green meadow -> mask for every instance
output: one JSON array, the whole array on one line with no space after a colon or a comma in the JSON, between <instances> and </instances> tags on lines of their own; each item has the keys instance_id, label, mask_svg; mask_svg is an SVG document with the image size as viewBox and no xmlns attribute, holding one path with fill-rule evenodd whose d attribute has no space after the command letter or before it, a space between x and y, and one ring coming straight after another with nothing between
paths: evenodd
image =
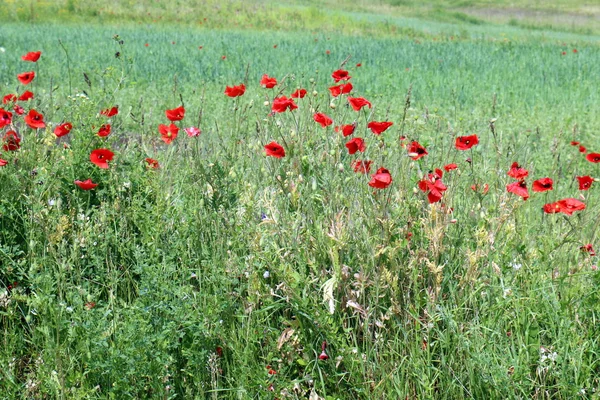
<instances>
[{"instance_id":1,"label":"green meadow","mask_svg":"<svg viewBox=\"0 0 600 400\"><path fill-rule=\"evenodd\" d=\"M485 1L294 1L282 3L254 1L26 1L1 0L0 5L0 96L32 91L33 100L6 100L0 108L0 288L0 398L5 399L518 399L600 399L600 273L595 249L600 250L600 167L594 155L600 152L600 9L591 2ZM182 106L186 110L175 137L162 137L158 126L172 124L164 112ZM273 113L274 100L304 88L307 96L294 99L297 109ZM115 154L105 170L90 158L95 149L109 149ZM375 135L368 126L373 120L394 122L385 132ZM456 140L477 134L477 145L460 151ZM352 83L352 93L333 97L330 86ZM264 146L275 141L285 150L285 157L272 157ZM348 140L362 137L365 149L349 155ZM31 109L43 114L44 127L31 127ZM372 103L356 112L348 103L359 96ZM534 180L552 178L552 190L537 191ZM240 97L227 97L225 88L245 84ZM355 124L353 136L344 137L335 126ZM16 75L34 70L34 80L24 86ZM334 82L333 71L348 70L350 80ZM260 86L264 73L278 81L272 89ZM334 121L324 128L314 120L320 112ZM89 179L98 186L85 191L73 182ZM42 51L37 63L20 59L31 51ZM356 172L356 162L372 161L368 173ZM64 137L54 130L68 121L73 127ZM202 132L193 138L183 129L197 126ZM110 135L97 135L101 125L111 124ZM383 183L378 169L386 169L392 182ZM100 112L116 106L119 112L109 117ZM433 185L444 190L432 202ZM417 157L415 141L428 153ZM557 204L570 198L576 209Z\"/></svg>"}]
</instances>

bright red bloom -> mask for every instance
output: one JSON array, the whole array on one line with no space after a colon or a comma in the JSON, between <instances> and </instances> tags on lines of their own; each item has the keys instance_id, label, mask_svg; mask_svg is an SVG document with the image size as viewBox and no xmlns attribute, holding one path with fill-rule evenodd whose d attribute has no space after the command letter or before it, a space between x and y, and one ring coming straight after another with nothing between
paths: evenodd
<instances>
[{"instance_id":1,"label":"bright red bloom","mask_svg":"<svg viewBox=\"0 0 600 400\"><path fill-rule=\"evenodd\" d=\"M572 141L569 143L573 146L576 146L580 144L580 142L576 141Z\"/></svg>"},{"instance_id":2,"label":"bright red bloom","mask_svg":"<svg viewBox=\"0 0 600 400\"><path fill-rule=\"evenodd\" d=\"M345 144L349 152L349 154L354 154L358 151L363 152L365 151L366 147L362 138L353 138Z\"/></svg>"},{"instance_id":3,"label":"bright red bloom","mask_svg":"<svg viewBox=\"0 0 600 400\"><path fill-rule=\"evenodd\" d=\"M413 141L408 148L408 153L409 157L413 160L417 160L423 157L428 154L428 153L424 147L416 141Z\"/></svg>"},{"instance_id":4,"label":"bright red bloom","mask_svg":"<svg viewBox=\"0 0 600 400\"><path fill-rule=\"evenodd\" d=\"M389 121L380 122L372 121L368 123L368 127L375 135L379 135L393 125L393 122L387 122Z\"/></svg>"},{"instance_id":5,"label":"bright red bloom","mask_svg":"<svg viewBox=\"0 0 600 400\"><path fill-rule=\"evenodd\" d=\"M522 181L515 182L506 186L508 192L515 194L523 198L523 200L527 200L529 197L529 195L527 187L525 181L521 180Z\"/></svg>"},{"instance_id":6,"label":"bright red bloom","mask_svg":"<svg viewBox=\"0 0 600 400\"><path fill-rule=\"evenodd\" d=\"M179 130L179 128L174 124L172 123L168 126L161 124L159 124L158 128L160 133L162 137L161 138L166 144L170 144L173 140L175 140L178 134Z\"/></svg>"},{"instance_id":7,"label":"bright red bloom","mask_svg":"<svg viewBox=\"0 0 600 400\"><path fill-rule=\"evenodd\" d=\"M100 128L97 134L98 134L99 137L107 137L111 132L111 125L109 124L103 124Z\"/></svg>"},{"instance_id":8,"label":"bright red bloom","mask_svg":"<svg viewBox=\"0 0 600 400\"><path fill-rule=\"evenodd\" d=\"M370 170L372 162L371 160L354 160L351 165L354 171L354 172L359 173L366 174L370 172Z\"/></svg>"},{"instance_id":9,"label":"bright red bloom","mask_svg":"<svg viewBox=\"0 0 600 400\"><path fill-rule=\"evenodd\" d=\"M297 106L292 98L287 98L286 96L282 96L274 99L272 105L272 112L275 113L280 113L284 112L288 109L291 111L298 108L298 106Z\"/></svg>"},{"instance_id":10,"label":"bright red bloom","mask_svg":"<svg viewBox=\"0 0 600 400\"><path fill-rule=\"evenodd\" d=\"M457 149L462 151L467 150L471 148L479 143L478 136L476 135L471 135L467 136L463 136L457 137L455 142L455 146Z\"/></svg>"},{"instance_id":11,"label":"bright red bloom","mask_svg":"<svg viewBox=\"0 0 600 400\"><path fill-rule=\"evenodd\" d=\"M528 176L528 171L521 167L517 162L513 162L510 169L507 173L507 175L515 179L519 179L520 180Z\"/></svg>"},{"instance_id":12,"label":"bright red bloom","mask_svg":"<svg viewBox=\"0 0 600 400\"><path fill-rule=\"evenodd\" d=\"M588 176L578 176L576 177L579 183L579 190L588 190L592 187L591 186L594 181L592 177Z\"/></svg>"},{"instance_id":13,"label":"bright red bloom","mask_svg":"<svg viewBox=\"0 0 600 400\"><path fill-rule=\"evenodd\" d=\"M581 245L580 250L587 252L592 257L596 255L596 254L592 246L592 244L588 244L583 246L582 247Z\"/></svg>"},{"instance_id":14,"label":"bright red bloom","mask_svg":"<svg viewBox=\"0 0 600 400\"><path fill-rule=\"evenodd\" d=\"M341 131L344 137L345 137L349 136L353 134L357 125L356 126L356 121L355 123L339 126L334 127L335 132L339 132Z\"/></svg>"},{"instance_id":15,"label":"bright red bloom","mask_svg":"<svg viewBox=\"0 0 600 400\"><path fill-rule=\"evenodd\" d=\"M334 82L338 82L342 80L348 80L352 78L349 75L348 71L339 69L341 70L337 70L332 73L332 78L336 81Z\"/></svg>"},{"instance_id":16,"label":"bright red bloom","mask_svg":"<svg viewBox=\"0 0 600 400\"><path fill-rule=\"evenodd\" d=\"M447 187L443 183L440 176L436 174L428 174L425 178L418 182L418 186L420 190L427 193L428 200L430 204L441 201L442 196L443 192L447 190Z\"/></svg>"},{"instance_id":17,"label":"bright red bloom","mask_svg":"<svg viewBox=\"0 0 600 400\"><path fill-rule=\"evenodd\" d=\"M201 130L199 128L195 127L187 127L189 128L185 128L184 130L190 138L191 137L196 137L200 135L201 134Z\"/></svg>"},{"instance_id":18,"label":"bright red bloom","mask_svg":"<svg viewBox=\"0 0 600 400\"><path fill-rule=\"evenodd\" d=\"M240 85L231 87L227 86L224 92L227 96L232 97L237 97L242 96L245 92L246 88L244 84L240 84Z\"/></svg>"},{"instance_id":19,"label":"bright red bloom","mask_svg":"<svg viewBox=\"0 0 600 400\"><path fill-rule=\"evenodd\" d=\"M2 128L7 125L10 125L12 122L12 113L2 108L0 108L0 128Z\"/></svg>"},{"instance_id":20,"label":"bright red bloom","mask_svg":"<svg viewBox=\"0 0 600 400\"><path fill-rule=\"evenodd\" d=\"M586 156L586 160L593 163L600 163L600 153L590 153Z\"/></svg>"},{"instance_id":21,"label":"bright red bloom","mask_svg":"<svg viewBox=\"0 0 600 400\"><path fill-rule=\"evenodd\" d=\"M30 91L25 91L24 93L19 96L17 100L20 101L27 101L34 98L34 94Z\"/></svg>"},{"instance_id":22,"label":"bright red bloom","mask_svg":"<svg viewBox=\"0 0 600 400\"><path fill-rule=\"evenodd\" d=\"M17 99L16 95L12 94L8 94L4 96L2 102L3 104L7 104L7 103L16 101Z\"/></svg>"},{"instance_id":23,"label":"bright red bloom","mask_svg":"<svg viewBox=\"0 0 600 400\"><path fill-rule=\"evenodd\" d=\"M86 181L75 180L74 183L75 184L83 190L87 191L95 188L99 185L95 183L93 183L91 179L84 180Z\"/></svg>"},{"instance_id":24,"label":"bright red bloom","mask_svg":"<svg viewBox=\"0 0 600 400\"><path fill-rule=\"evenodd\" d=\"M118 114L118 106L115 106L109 109L108 108L106 109L101 111L100 114L106 116L110 118L111 117Z\"/></svg>"},{"instance_id":25,"label":"bright red bloom","mask_svg":"<svg viewBox=\"0 0 600 400\"><path fill-rule=\"evenodd\" d=\"M332 119L326 115L322 113L318 113L314 114L313 119L323 127L327 127L333 123Z\"/></svg>"},{"instance_id":26,"label":"bright red bloom","mask_svg":"<svg viewBox=\"0 0 600 400\"><path fill-rule=\"evenodd\" d=\"M26 85L27 85L32 82L35 77L35 72L33 71L29 71L31 72L25 72L17 75L17 78L21 84Z\"/></svg>"},{"instance_id":27,"label":"bright red bloom","mask_svg":"<svg viewBox=\"0 0 600 400\"><path fill-rule=\"evenodd\" d=\"M3 138L3 149L6 151L15 151L19 149L20 147L20 142L21 140L15 131L9 130L11 131L6 132Z\"/></svg>"},{"instance_id":28,"label":"bright red bloom","mask_svg":"<svg viewBox=\"0 0 600 400\"><path fill-rule=\"evenodd\" d=\"M91 152L90 157L90 161L94 164L100 168L105 169L109 168L108 162L112 160L114 156L113 152L107 149L96 149Z\"/></svg>"},{"instance_id":29,"label":"bright red bloom","mask_svg":"<svg viewBox=\"0 0 600 400\"><path fill-rule=\"evenodd\" d=\"M576 211L580 211L585 209L586 205L582 202L576 199L572 198L566 198L568 199L559 200L557 203L560 208L560 211L570 216Z\"/></svg>"},{"instance_id":30,"label":"bright red bloom","mask_svg":"<svg viewBox=\"0 0 600 400\"><path fill-rule=\"evenodd\" d=\"M57 126L54 131L54 133L57 137L61 137L66 135L70 132L72 128L72 124L68 122Z\"/></svg>"},{"instance_id":31,"label":"bright red bloom","mask_svg":"<svg viewBox=\"0 0 600 400\"><path fill-rule=\"evenodd\" d=\"M154 159L150 158L145 158L146 164L147 162L147 167L151 169L159 169L160 167L160 165L158 161Z\"/></svg>"},{"instance_id":32,"label":"bright red bloom","mask_svg":"<svg viewBox=\"0 0 600 400\"><path fill-rule=\"evenodd\" d=\"M327 341L323 341L321 346L322 350L321 354L319 355L319 359L321 360L325 360L329 359L329 357L326 352Z\"/></svg>"},{"instance_id":33,"label":"bright red bloom","mask_svg":"<svg viewBox=\"0 0 600 400\"><path fill-rule=\"evenodd\" d=\"M349 82L348 83L342 84L335 86L330 87L329 90L331 94L333 97L337 97L341 94L346 94L350 93L353 89L353 85Z\"/></svg>"},{"instance_id":34,"label":"bright red bloom","mask_svg":"<svg viewBox=\"0 0 600 400\"><path fill-rule=\"evenodd\" d=\"M553 180L550 178L542 178L533 182L532 186L532 190L535 192L543 192L553 190Z\"/></svg>"},{"instance_id":35,"label":"bright red bloom","mask_svg":"<svg viewBox=\"0 0 600 400\"><path fill-rule=\"evenodd\" d=\"M304 98L307 92L306 89L298 89L293 93L291 94L291 98Z\"/></svg>"},{"instance_id":36,"label":"bright red bloom","mask_svg":"<svg viewBox=\"0 0 600 400\"><path fill-rule=\"evenodd\" d=\"M39 59L41 55L41 51L36 51L34 52L29 52L21 57L23 61L33 62L37 62Z\"/></svg>"},{"instance_id":37,"label":"bright red bloom","mask_svg":"<svg viewBox=\"0 0 600 400\"><path fill-rule=\"evenodd\" d=\"M15 104L13 108L14 111L19 115L20 115L24 114L24 110L20 105L16 104Z\"/></svg>"},{"instance_id":38,"label":"bright red bloom","mask_svg":"<svg viewBox=\"0 0 600 400\"><path fill-rule=\"evenodd\" d=\"M178 121L182 120L184 118L185 114L185 110L183 106L181 106L174 109L168 110L165 111L166 116L171 122Z\"/></svg>"},{"instance_id":39,"label":"bright red bloom","mask_svg":"<svg viewBox=\"0 0 600 400\"><path fill-rule=\"evenodd\" d=\"M391 175L387 169L380 167L376 172L371 178L370 182L368 184L372 187L380 189L384 189L388 187L392 183L392 179Z\"/></svg>"},{"instance_id":40,"label":"bright red bloom","mask_svg":"<svg viewBox=\"0 0 600 400\"><path fill-rule=\"evenodd\" d=\"M548 214L552 214L561 212L561 209L557 201L556 203L551 203L545 204L542 208L544 212Z\"/></svg>"},{"instance_id":41,"label":"bright red bloom","mask_svg":"<svg viewBox=\"0 0 600 400\"><path fill-rule=\"evenodd\" d=\"M8 163L9 162L5 160L0 158L0 167L3 167L7 165Z\"/></svg>"},{"instance_id":42,"label":"bright red bloom","mask_svg":"<svg viewBox=\"0 0 600 400\"><path fill-rule=\"evenodd\" d=\"M448 172L454 170L458 168L457 164L453 163L449 164L448 164L443 167L446 172Z\"/></svg>"},{"instance_id":43,"label":"bright red bloom","mask_svg":"<svg viewBox=\"0 0 600 400\"><path fill-rule=\"evenodd\" d=\"M266 74L264 74L261 79L260 83L261 87L265 88L270 89L277 85L277 79L272 77L270 77Z\"/></svg>"},{"instance_id":44,"label":"bright red bloom","mask_svg":"<svg viewBox=\"0 0 600 400\"><path fill-rule=\"evenodd\" d=\"M43 115L39 113L35 110L31 109L28 114L24 119L26 123L29 127L33 129L44 128L46 126L43 120Z\"/></svg>"},{"instance_id":45,"label":"bright red bloom","mask_svg":"<svg viewBox=\"0 0 600 400\"><path fill-rule=\"evenodd\" d=\"M354 98L349 96L348 101L352 108L356 111L360 111L363 107L367 106L372 109L372 105L369 101L362 97L358 97Z\"/></svg>"},{"instance_id":46,"label":"bright red bloom","mask_svg":"<svg viewBox=\"0 0 600 400\"><path fill-rule=\"evenodd\" d=\"M358 63L357 62L356 67L361 67L362 65L362 63Z\"/></svg>"},{"instance_id":47,"label":"bright red bloom","mask_svg":"<svg viewBox=\"0 0 600 400\"><path fill-rule=\"evenodd\" d=\"M276 158L280 158L285 157L285 151L283 147L274 141L273 141L268 144L264 146L265 150L267 156L271 156Z\"/></svg>"},{"instance_id":48,"label":"bright red bloom","mask_svg":"<svg viewBox=\"0 0 600 400\"><path fill-rule=\"evenodd\" d=\"M579 152L582 153L586 153L587 151L586 147L582 145L580 145L579 148Z\"/></svg>"}]
</instances>

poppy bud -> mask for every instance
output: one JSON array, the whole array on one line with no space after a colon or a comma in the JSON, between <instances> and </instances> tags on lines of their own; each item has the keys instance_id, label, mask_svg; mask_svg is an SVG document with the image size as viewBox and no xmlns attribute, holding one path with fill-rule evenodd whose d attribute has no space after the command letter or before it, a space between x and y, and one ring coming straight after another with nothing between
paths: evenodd
<instances>
[{"instance_id":1,"label":"poppy bud","mask_svg":"<svg viewBox=\"0 0 600 400\"><path fill-rule=\"evenodd\" d=\"M316 90L312 92L313 96L317 96L318 94L318 93Z\"/></svg>"},{"instance_id":2,"label":"poppy bud","mask_svg":"<svg viewBox=\"0 0 600 400\"><path fill-rule=\"evenodd\" d=\"M319 359L322 360L326 360L330 357L325 353L327 352L323 351L322 352L319 356Z\"/></svg>"}]
</instances>

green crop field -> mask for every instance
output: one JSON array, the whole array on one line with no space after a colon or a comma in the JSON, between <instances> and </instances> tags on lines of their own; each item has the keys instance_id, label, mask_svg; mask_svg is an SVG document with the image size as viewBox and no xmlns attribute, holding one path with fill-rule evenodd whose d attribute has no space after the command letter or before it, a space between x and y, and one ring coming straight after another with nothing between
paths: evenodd
<instances>
[{"instance_id":1,"label":"green crop field","mask_svg":"<svg viewBox=\"0 0 600 400\"><path fill-rule=\"evenodd\" d=\"M575 399L600 399L600 274L596 252L600 247L600 8L593 1L415 1L411 0L241 1L24 1L0 0L0 245L0 399Z\"/></svg>"}]
</instances>

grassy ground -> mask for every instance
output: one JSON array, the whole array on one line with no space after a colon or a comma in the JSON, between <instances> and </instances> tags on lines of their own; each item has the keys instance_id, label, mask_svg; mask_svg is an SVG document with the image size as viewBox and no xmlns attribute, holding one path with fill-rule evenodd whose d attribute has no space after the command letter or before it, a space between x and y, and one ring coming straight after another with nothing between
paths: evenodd
<instances>
[{"instance_id":1,"label":"grassy ground","mask_svg":"<svg viewBox=\"0 0 600 400\"><path fill-rule=\"evenodd\" d=\"M487 23L484 17L462 17L487 3L439 3L407 13L412 3L329 2L323 9L307 1L278 6L256 2L205 3L196 9L193 2L123 2L109 9L101 2L3 3L0 30L0 95L32 90L36 97L21 106L42 112L49 128L31 130L15 112L13 126L22 138L20 150L0 152L7 165L0 169L0 392L4 398L268 398L272 399L475 398L597 399L600 388L599 342L600 282L596 257L579 249L587 243L598 248L599 182L586 191L578 190L577 176L600 177L598 164L588 162L573 140L598 153L600 53L593 28L549 30ZM332 70L348 69L356 96L365 96L374 106L357 113L347 106L346 97L331 98ZM355 135L365 139L366 152L349 156L344 136L313 121L314 112L327 113L337 124L358 122ZM161 141L157 125L168 123L164 111L181 105L187 110L180 127L199 126L203 134L192 139L182 129L171 145ZM430 205L417 183L429 172L454 162L459 168L442 176L448 188L441 201ZM513 161L529 170L527 202L505 189L515 180L506 175ZM269 116L274 96L307 88L297 110ZM587 207L571 216L543 213L543 205L565 198L582 199ZM584 13L586 3L568 2L548 4L521 3L518 9ZM109 147L116 155L107 171L89 163L91 150ZM394 182L386 189L374 189L367 184L379 166L389 169ZM455 137L477 133L480 143L467 152L455 149ZM403 144L416 140L430 153L415 162ZM532 193L532 181L544 177L554 179L554 191ZM394 125L379 137L367 129L367 121L394 121ZM285 158L266 157L264 146L274 140L285 146ZM374 160L370 175L355 174L350 164L357 159ZM235 99L223 95L225 87L246 83L246 94ZM55 126L68 120L75 128L59 140L53 133ZM37 76L29 86L18 84L16 74L34 69ZM37 64L21 62L20 56L35 49L43 52ZM274 90L258 85L263 73L279 79ZM85 192L72 183L90 178L100 186ZM116 104L120 113L109 119L98 112ZM102 139L95 132L109 121L113 132ZM147 169L145 157L158 159L160 169ZM134 22L118 28L113 24L126 19ZM325 341L328 360L319 359Z\"/></svg>"}]
</instances>

